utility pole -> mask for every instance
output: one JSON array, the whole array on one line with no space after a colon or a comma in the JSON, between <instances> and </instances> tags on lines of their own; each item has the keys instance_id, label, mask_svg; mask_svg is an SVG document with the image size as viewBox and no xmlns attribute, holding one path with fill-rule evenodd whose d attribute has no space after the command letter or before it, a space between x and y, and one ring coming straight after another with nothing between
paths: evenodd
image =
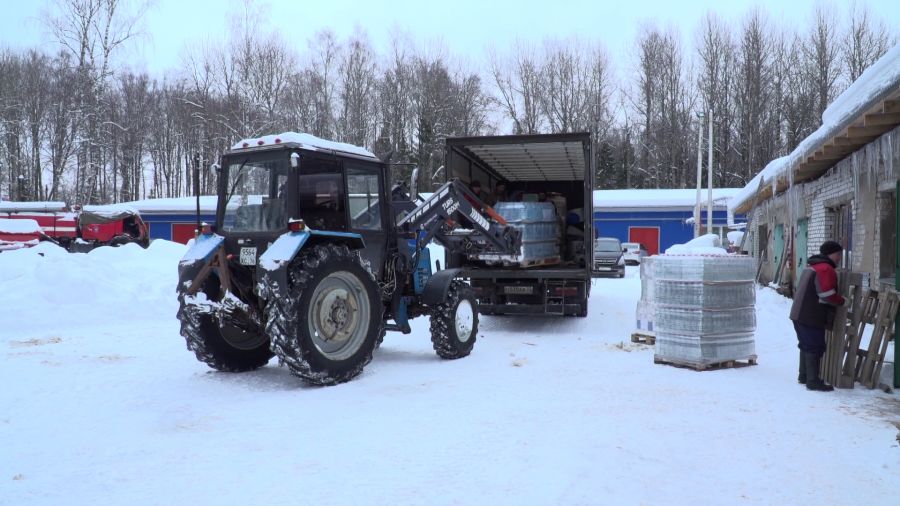
<instances>
[{"instance_id":1,"label":"utility pole","mask_svg":"<svg viewBox=\"0 0 900 506\"><path fill-rule=\"evenodd\" d=\"M713 199L712 195L713 181L713 120L712 122L713 115L711 107L707 113L709 129L708 148L708 170L707 174L708 180L708 192L707 215L707 233L712 233L713 219Z\"/></svg>"},{"instance_id":2,"label":"utility pole","mask_svg":"<svg viewBox=\"0 0 900 506\"><path fill-rule=\"evenodd\" d=\"M697 159L696 190L696 199L693 216L694 224L693 222L694 238L699 237L701 214L700 208L701 204L702 170L702 146L704 113L697 113L698 123L698 136Z\"/></svg>"}]
</instances>

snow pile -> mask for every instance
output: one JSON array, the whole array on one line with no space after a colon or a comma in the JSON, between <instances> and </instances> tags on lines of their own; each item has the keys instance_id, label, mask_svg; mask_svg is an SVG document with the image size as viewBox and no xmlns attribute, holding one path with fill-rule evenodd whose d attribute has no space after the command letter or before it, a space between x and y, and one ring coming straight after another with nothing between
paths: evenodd
<instances>
[{"instance_id":1,"label":"snow pile","mask_svg":"<svg viewBox=\"0 0 900 506\"><path fill-rule=\"evenodd\" d=\"M71 253L50 242L42 242L31 248L0 253L0 283L4 293L16 295L3 298L2 311L16 318L1 318L4 332L34 332L42 328L95 323L102 320L128 321L135 318L142 320L153 318L171 319L177 310L174 288L177 278L177 263L186 250L182 244L155 239L146 250L135 244L126 244L115 248L107 246L96 248L88 253Z\"/></svg>"},{"instance_id":2,"label":"snow pile","mask_svg":"<svg viewBox=\"0 0 900 506\"><path fill-rule=\"evenodd\" d=\"M299 144L306 149L339 151L377 159L374 154L364 148L350 144L326 140L306 133L288 132L254 138L243 139L234 144L230 149L235 150L257 147L258 146L270 146L278 144L293 143ZM243 144L247 144L246 148Z\"/></svg>"},{"instance_id":3,"label":"snow pile","mask_svg":"<svg viewBox=\"0 0 900 506\"><path fill-rule=\"evenodd\" d=\"M677 244L670 247L665 251L665 255L728 255L727 251L721 247L721 242L719 237L715 234L706 234L693 239L684 244Z\"/></svg>"},{"instance_id":4,"label":"snow pile","mask_svg":"<svg viewBox=\"0 0 900 506\"><path fill-rule=\"evenodd\" d=\"M0 233L17 234L27 234L40 233L42 230L37 221L33 219L4 219L0 218Z\"/></svg>"},{"instance_id":5,"label":"snow pile","mask_svg":"<svg viewBox=\"0 0 900 506\"><path fill-rule=\"evenodd\" d=\"M594 279L588 318L482 317L474 352L462 360L440 361L433 352L427 317L413 320L411 335L390 332L361 376L348 384L327 388L308 388L274 361L256 371L237 374L214 372L187 350L176 317L176 268L185 246L157 240L148 248L100 248L89 254L68 254L47 243L27 251L0 254L0 444L0 503L13 505L106 504L297 504L425 504L889 504L895 493L898 455L891 395L860 388L827 394L809 392L796 384L797 347L788 313L791 301L769 290L757 291L759 366L700 373L653 364L653 348L628 342L641 288L636 268L628 267L624 279ZM822 484L842 483L849 476L865 476L865 487L809 486L809 469Z\"/></svg>"},{"instance_id":6,"label":"snow pile","mask_svg":"<svg viewBox=\"0 0 900 506\"><path fill-rule=\"evenodd\" d=\"M727 239L731 245L740 245L743 239L744 233L743 231L729 231L727 234Z\"/></svg>"},{"instance_id":7,"label":"snow pile","mask_svg":"<svg viewBox=\"0 0 900 506\"><path fill-rule=\"evenodd\" d=\"M806 158L828 139L839 133L851 121L866 111L876 101L881 99L900 84L900 45L896 45L871 66L826 109L822 117L822 124L818 129L803 140L791 153L786 156L773 160L742 189L734 195L729 204L729 210L735 210L754 198L760 186L760 180L763 186L770 185L774 188L772 193L774 197L778 179L788 177L795 166Z\"/></svg>"}]
</instances>

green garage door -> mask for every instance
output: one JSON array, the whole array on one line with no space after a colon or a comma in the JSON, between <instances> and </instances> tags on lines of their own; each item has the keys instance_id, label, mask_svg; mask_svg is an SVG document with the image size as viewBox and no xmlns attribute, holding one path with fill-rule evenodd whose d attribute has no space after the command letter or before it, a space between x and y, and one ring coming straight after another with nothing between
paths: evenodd
<instances>
[{"instance_id":1,"label":"green garage door","mask_svg":"<svg viewBox=\"0 0 900 506\"><path fill-rule=\"evenodd\" d=\"M778 269L781 264L782 258L784 254L784 228L783 224L777 224L775 228L774 237L774 255L773 276L778 276ZM773 279L773 282L778 283L780 279Z\"/></svg>"}]
</instances>

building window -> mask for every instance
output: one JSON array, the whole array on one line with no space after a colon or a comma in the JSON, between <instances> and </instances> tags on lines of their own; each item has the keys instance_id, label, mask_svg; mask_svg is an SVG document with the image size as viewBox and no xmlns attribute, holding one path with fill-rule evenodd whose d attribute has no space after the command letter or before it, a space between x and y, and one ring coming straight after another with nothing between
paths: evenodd
<instances>
[{"instance_id":1,"label":"building window","mask_svg":"<svg viewBox=\"0 0 900 506\"><path fill-rule=\"evenodd\" d=\"M767 225L758 225L757 238L758 241L757 246L757 258L764 262L768 259L768 241L769 243L768 229Z\"/></svg>"},{"instance_id":2,"label":"building window","mask_svg":"<svg viewBox=\"0 0 900 506\"><path fill-rule=\"evenodd\" d=\"M852 213L852 205L849 203L831 209L833 220L833 239L844 247L844 253L841 263L839 267L849 269L852 265L853 244L852 239L853 228Z\"/></svg>"}]
</instances>

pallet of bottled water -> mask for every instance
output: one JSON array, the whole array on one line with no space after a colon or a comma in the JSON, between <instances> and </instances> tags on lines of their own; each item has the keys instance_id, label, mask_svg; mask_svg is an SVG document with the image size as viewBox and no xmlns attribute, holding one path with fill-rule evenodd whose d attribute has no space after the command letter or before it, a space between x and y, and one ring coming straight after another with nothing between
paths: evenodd
<instances>
[{"instance_id":1,"label":"pallet of bottled water","mask_svg":"<svg viewBox=\"0 0 900 506\"><path fill-rule=\"evenodd\" d=\"M639 333L650 336L654 335L655 291L655 287L653 277L653 267L656 256L651 257L649 256L643 258L640 265L641 291L641 297L637 304L635 313L636 329Z\"/></svg>"},{"instance_id":2,"label":"pallet of bottled water","mask_svg":"<svg viewBox=\"0 0 900 506\"><path fill-rule=\"evenodd\" d=\"M756 314L753 307L745 307L722 309L704 309L670 306L661 306L655 309L655 316L658 320L657 329L663 332L701 336L716 335L729 332L746 333L753 333L756 327Z\"/></svg>"},{"instance_id":3,"label":"pallet of bottled water","mask_svg":"<svg viewBox=\"0 0 900 506\"><path fill-rule=\"evenodd\" d=\"M756 359L754 332L750 332L704 336L671 333L656 329L655 359L666 362L688 365L714 364L736 360Z\"/></svg>"},{"instance_id":4,"label":"pallet of bottled water","mask_svg":"<svg viewBox=\"0 0 900 506\"><path fill-rule=\"evenodd\" d=\"M697 255L658 255L653 262L654 329L656 334L656 360L660 362L689 365L725 363L729 361L755 358L754 334L756 326L755 299L755 265L752 257L733 255Z\"/></svg>"},{"instance_id":5,"label":"pallet of bottled water","mask_svg":"<svg viewBox=\"0 0 900 506\"><path fill-rule=\"evenodd\" d=\"M706 309L724 309L740 307L752 307L755 303L755 287L753 281L728 281L712 282L681 280L669 280L655 279L654 284L654 297L657 304L678 307L684 307Z\"/></svg>"},{"instance_id":6,"label":"pallet of bottled water","mask_svg":"<svg viewBox=\"0 0 900 506\"><path fill-rule=\"evenodd\" d=\"M519 223L557 222L556 208L552 202L501 202L494 205L494 210L510 224Z\"/></svg>"},{"instance_id":7,"label":"pallet of bottled water","mask_svg":"<svg viewBox=\"0 0 900 506\"><path fill-rule=\"evenodd\" d=\"M755 265L752 257L733 255L662 255L657 257L653 266L655 279L664 280L689 281L706 281L710 282L725 281L731 282L740 281L753 281L755 277Z\"/></svg>"},{"instance_id":8,"label":"pallet of bottled water","mask_svg":"<svg viewBox=\"0 0 900 506\"><path fill-rule=\"evenodd\" d=\"M481 260L491 265L515 265L526 266L549 265L560 262L560 227L554 204L549 202L501 202L494 207L495 211L507 221L508 225L520 231L522 239L521 247L517 255L504 255L489 253L480 253L472 256L476 259Z\"/></svg>"}]
</instances>

